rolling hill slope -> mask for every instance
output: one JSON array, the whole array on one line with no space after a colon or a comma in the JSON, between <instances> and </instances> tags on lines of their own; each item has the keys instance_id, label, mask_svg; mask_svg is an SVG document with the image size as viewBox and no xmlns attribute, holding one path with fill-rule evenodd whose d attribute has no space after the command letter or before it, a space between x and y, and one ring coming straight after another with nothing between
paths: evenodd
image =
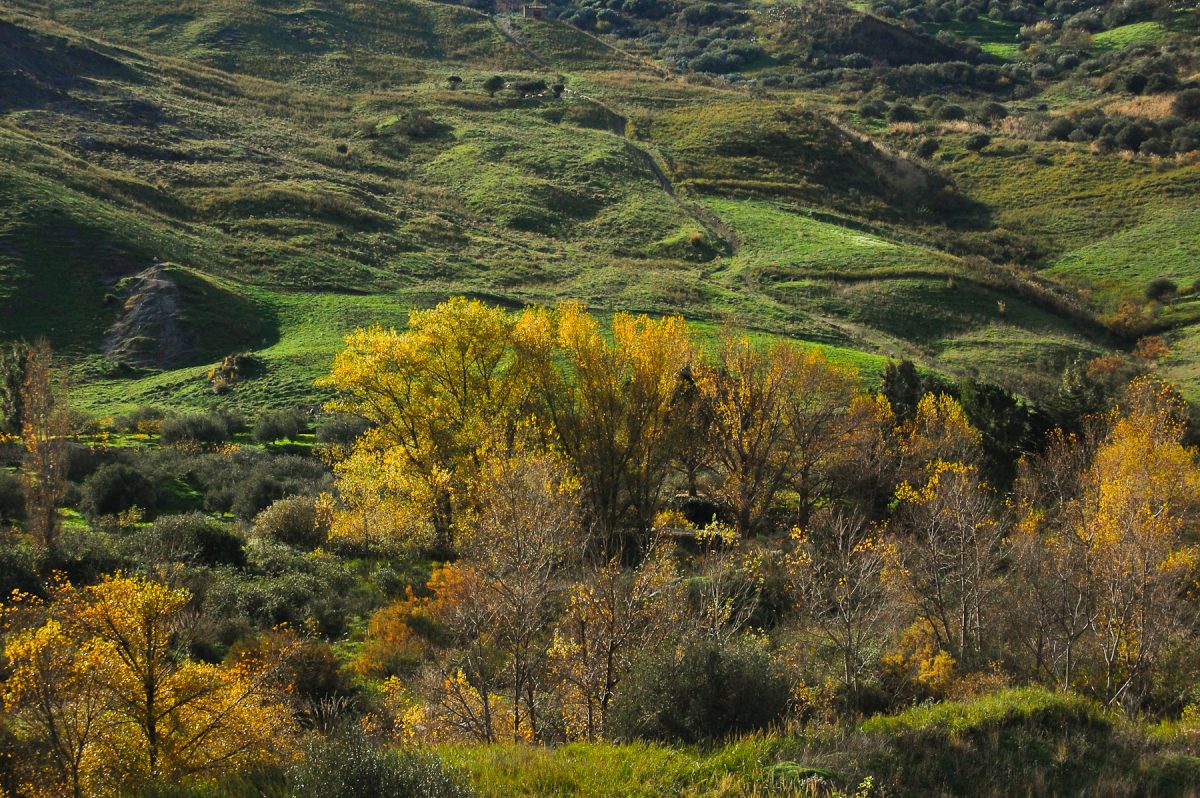
<instances>
[{"instance_id":1,"label":"rolling hill slope","mask_svg":"<svg viewBox=\"0 0 1200 798\"><path fill-rule=\"evenodd\" d=\"M1125 250L1144 248L1168 213L1182 225L1196 206L1195 164L1159 170L1107 156L1085 164L1068 143L1037 144L1054 165L1031 167L1032 150L1007 153L1001 130L989 154L963 151L967 129L945 128L939 157L927 161L845 109L832 89L749 91L732 82L684 79L640 53L559 22L489 17L467 8L418 0L365 4L330 2L22 2L0 10L0 338L46 336L70 358L81 402L96 408L147 402L283 404L314 396L309 385L353 324L402 321L406 309L461 292L512 305L577 297L602 311L679 312L701 324L722 321L875 355L905 355L946 370L975 371L1029 392L1072 358L1104 352L1116 343L1070 296ZM1036 237L1053 264L1043 277L981 246L1002 226ZM262 376L216 398L207 387L207 366L236 351L256 352L266 365ZM1154 197L1109 214L1113 187ZM179 315L179 325L162 326L164 307ZM484 86L494 74L506 80L499 91Z\"/></svg>"}]
</instances>

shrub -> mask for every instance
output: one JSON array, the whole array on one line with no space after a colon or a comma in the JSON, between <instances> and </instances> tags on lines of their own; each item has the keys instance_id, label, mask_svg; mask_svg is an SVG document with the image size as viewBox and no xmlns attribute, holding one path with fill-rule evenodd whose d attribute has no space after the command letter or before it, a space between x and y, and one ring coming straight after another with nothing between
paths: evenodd
<instances>
[{"instance_id":1,"label":"shrub","mask_svg":"<svg viewBox=\"0 0 1200 798\"><path fill-rule=\"evenodd\" d=\"M236 353L224 357L221 363L210 369L208 373L209 382L214 392L219 394L227 392L238 382L257 375L262 371L263 363L257 356L247 353Z\"/></svg>"},{"instance_id":2,"label":"shrub","mask_svg":"<svg viewBox=\"0 0 1200 798\"><path fill-rule=\"evenodd\" d=\"M162 443L172 445L184 443L205 444L218 444L230 440L231 435L225 420L213 414L195 413L170 418L162 422L160 434Z\"/></svg>"},{"instance_id":3,"label":"shrub","mask_svg":"<svg viewBox=\"0 0 1200 798\"><path fill-rule=\"evenodd\" d=\"M1171 143L1167 140L1163 138L1152 138L1143 142L1138 149L1139 153L1145 155L1153 155L1162 156L1169 155L1171 151Z\"/></svg>"},{"instance_id":4,"label":"shrub","mask_svg":"<svg viewBox=\"0 0 1200 798\"><path fill-rule=\"evenodd\" d=\"M1057 74L1053 65L1047 64L1038 64L1032 71L1032 77L1038 80L1052 80Z\"/></svg>"},{"instance_id":5,"label":"shrub","mask_svg":"<svg viewBox=\"0 0 1200 798\"><path fill-rule=\"evenodd\" d=\"M1156 73L1150 76L1145 88L1145 93L1150 94L1156 94L1168 92L1174 89L1178 83L1172 75L1164 73Z\"/></svg>"},{"instance_id":6,"label":"shrub","mask_svg":"<svg viewBox=\"0 0 1200 798\"><path fill-rule=\"evenodd\" d=\"M1071 121L1064 116L1059 116L1061 117L1049 123L1051 124L1046 130L1046 137L1056 140L1056 142L1066 142L1070 135L1075 129L1075 122Z\"/></svg>"},{"instance_id":7,"label":"shrub","mask_svg":"<svg viewBox=\"0 0 1200 798\"><path fill-rule=\"evenodd\" d=\"M24 514L24 499L23 490L18 478L6 472L0 471L0 521L12 521L22 518Z\"/></svg>"},{"instance_id":8,"label":"shrub","mask_svg":"<svg viewBox=\"0 0 1200 798\"><path fill-rule=\"evenodd\" d=\"M196 476L205 486L204 508L214 512L231 512L248 521L275 501L284 497L299 494L314 495L333 488L330 474L318 459L293 455L278 456L259 450L248 449L237 452L233 457L212 455L198 463Z\"/></svg>"},{"instance_id":9,"label":"shrub","mask_svg":"<svg viewBox=\"0 0 1200 798\"><path fill-rule=\"evenodd\" d=\"M247 421L241 412L235 408L218 407L209 411L225 426L228 433L231 437L239 433L246 432L249 428Z\"/></svg>"},{"instance_id":10,"label":"shrub","mask_svg":"<svg viewBox=\"0 0 1200 798\"><path fill-rule=\"evenodd\" d=\"M498 75L494 75L483 82L483 88L490 96L494 96L499 91L503 89L506 83L504 78Z\"/></svg>"},{"instance_id":11,"label":"shrub","mask_svg":"<svg viewBox=\"0 0 1200 798\"><path fill-rule=\"evenodd\" d=\"M534 80L518 81L513 84L513 88L523 96L538 94L547 91L548 86L545 80L539 79Z\"/></svg>"},{"instance_id":12,"label":"shrub","mask_svg":"<svg viewBox=\"0 0 1200 798\"><path fill-rule=\"evenodd\" d=\"M689 647L679 659L670 656L642 661L628 677L613 706L613 731L617 736L689 743L719 739L729 735L763 729L780 717L785 709L789 694L788 683L776 670L764 651L750 648L723 647L711 641Z\"/></svg>"},{"instance_id":13,"label":"shrub","mask_svg":"<svg viewBox=\"0 0 1200 798\"><path fill-rule=\"evenodd\" d=\"M303 761L289 769L287 776L293 798L467 798L474 794L461 777L448 768L435 754L412 751L398 751L377 747L358 736L312 742L306 749Z\"/></svg>"},{"instance_id":14,"label":"shrub","mask_svg":"<svg viewBox=\"0 0 1200 798\"><path fill-rule=\"evenodd\" d=\"M1133 94L1141 94L1146 87L1149 79L1144 75L1140 73L1134 73L1126 77L1124 83L1126 90Z\"/></svg>"},{"instance_id":15,"label":"shrub","mask_svg":"<svg viewBox=\"0 0 1200 798\"><path fill-rule=\"evenodd\" d=\"M441 135L448 127L437 120L428 112L423 109L413 109L401 116L392 127L396 131L413 140L418 140L434 138Z\"/></svg>"},{"instance_id":16,"label":"shrub","mask_svg":"<svg viewBox=\"0 0 1200 798\"><path fill-rule=\"evenodd\" d=\"M945 104L940 107L937 112L937 119L944 121L955 121L964 119L966 115L965 109L961 106L956 104Z\"/></svg>"},{"instance_id":17,"label":"shrub","mask_svg":"<svg viewBox=\"0 0 1200 798\"><path fill-rule=\"evenodd\" d=\"M1184 153L1200 149L1200 138L1194 138L1184 133L1176 133L1172 140L1171 147L1174 152L1179 153Z\"/></svg>"},{"instance_id":18,"label":"shrub","mask_svg":"<svg viewBox=\"0 0 1200 798\"><path fill-rule=\"evenodd\" d=\"M888 116L889 120L893 122L913 122L918 121L919 116L915 109L910 105L906 103L896 103L890 110Z\"/></svg>"},{"instance_id":19,"label":"shrub","mask_svg":"<svg viewBox=\"0 0 1200 798\"><path fill-rule=\"evenodd\" d=\"M1131 124L1124 127L1116 134L1115 139L1117 145L1122 149L1132 151L1137 151L1143 142L1144 142L1150 137L1150 133L1145 126L1138 124Z\"/></svg>"},{"instance_id":20,"label":"shrub","mask_svg":"<svg viewBox=\"0 0 1200 798\"><path fill-rule=\"evenodd\" d=\"M1153 301L1162 301L1174 296L1178 293L1178 286L1173 280L1163 277L1159 277L1150 282L1145 291L1146 298Z\"/></svg>"},{"instance_id":21,"label":"shrub","mask_svg":"<svg viewBox=\"0 0 1200 798\"><path fill-rule=\"evenodd\" d=\"M130 433L144 433L149 434L158 432L165 415L163 410L154 407L142 406L117 419L115 426Z\"/></svg>"},{"instance_id":22,"label":"shrub","mask_svg":"<svg viewBox=\"0 0 1200 798\"><path fill-rule=\"evenodd\" d=\"M919 157L928 158L932 156L939 148L940 144L937 139L929 138L924 138L917 146L916 153Z\"/></svg>"},{"instance_id":23,"label":"shrub","mask_svg":"<svg viewBox=\"0 0 1200 798\"><path fill-rule=\"evenodd\" d=\"M38 564L30 547L14 545L0 545L0 595L9 596L16 590L31 593L40 593L42 589L42 582L38 572Z\"/></svg>"},{"instance_id":24,"label":"shrub","mask_svg":"<svg viewBox=\"0 0 1200 798\"><path fill-rule=\"evenodd\" d=\"M1200 88L1191 88L1179 92L1174 99L1172 105L1172 114L1185 119L1200 120Z\"/></svg>"},{"instance_id":25,"label":"shrub","mask_svg":"<svg viewBox=\"0 0 1200 798\"><path fill-rule=\"evenodd\" d=\"M85 480L82 486L79 507L81 513L86 517L93 520L126 512L135 506L147 511L153 511L156 505L157 491L152 482L137 469L123 463L115 463L101 467Z\"/></svg>"},{"instance_id":26,"label":"shrub","mask_svg":"<svg viewBox=\"0 0 1200 798\"><path fill-rule=\"evenodd\" d=\"M882 116L888 111L886 103L879 100L864 100L858 107L858 114L864 118L877 118Z\"/></svg>"},{"instance_id":27,"label":"shrub","mask_svg":"<svg viewBox=\"0 0 1200 798\"><path fill-rule=\"evenodd\" d=\"M965 148L970 151L978 152L987 147L991 142L991 138L988 134L982 133L976 133L968 137L964 143Z\"/></svg>"},{"instance_id":28,"label":"shrub","mask_svg":"<svg viewBox=\"0 0 1200 798\"><path fill-rule=\"evenodd\" d=\"M296 440L306 430L306 420L302 412L297 409L269 411L260 415L254 427L253 437L256 443L268 443L283 439Z\"/></svg>"},{"instance_id":29,"label":"shrub","mask_svg":"<svg viewBox=\"0 0 1200 798\"><path fill-rule=\"evenodd\" d=\"M281 543L311 550L323 544L328 537L328 527L316 509L313 499L303 496L293 496L276 501L256 516L253 528L253 536L268 539Z\"/></svg>"},{"instance_id":30,"label":"shrub","mask_svg":"<svg viewBox=\"0 0 1200 798\"><path fill-rule=\"evenodd\" d=\"M283 498L290 492L282 482L266 471L256 469L234 488L230 509L233 514L244 520L249 520L278 500Z\"/></svg>"},{"instance_id":31,"label":"shrub","mask_svg":"<svg viewBox=\"0 0 1200 798\"><path fill-rule=\"evenodd\" d=\"M316 429L315 441L321 444L349 446L369 427L368 423L362 418L352 415L339 413L332 416Z\"/></svg>"},{"instance_id":32,"label":"shrub","mask_svg":"<svg viewBox=\"0 0 1200 798\"><path fill-rule=\"evenodd\" d=\"M997 102L991 102L984 105L980 112L980 118L985 121L992 121L1007 118L1008 112L1004 105Z\"/></svg>"},{"instance_id":33,"label":"shrub","mask_svg":"<svg viewBox=\"0 0 1200 798\"><path fill-rule=\"evenodd\" d=\"M242 567L247 563L242 538L226 526L200 513L190 513L182 515L165 516L157 520L147 533L144 542L148 554L161 561L178 562L193 562L204 565L217 566L223 565Z\"/></svg>"}]
</instances>

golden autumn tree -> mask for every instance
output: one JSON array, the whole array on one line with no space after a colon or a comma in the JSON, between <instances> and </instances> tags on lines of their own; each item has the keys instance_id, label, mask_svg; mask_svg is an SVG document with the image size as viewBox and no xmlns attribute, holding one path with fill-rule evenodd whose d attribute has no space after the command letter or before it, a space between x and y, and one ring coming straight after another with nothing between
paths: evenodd
<instances>
[{"instance_id":1,"label":"golden autumn tree","mask_svg":"<svg viewBox=\"0 0 1200 798\"><path fill-rule=\"evenodd\" d=\"M188 597L186 592L140 577L115 575L82 590L60 581L45 605L25 597L26 610L8 611L23 626L11 636L7 649L12 673L5 684L5 703L38 744L48 747L68 785L80 795L122 794L155 782L222 775L253 764L276 761L290 726L290 712L266 690L267 665L247 660L224 666L195 663L180 657L174 647Z\"/></svg>"},{"instance_id":2,"label":"golden autumn tree","mask_svg":"<svg viewBox=\"0 0 1200 798\"><path fill-rule=\"evenodd\" d=\"M913 419L901 425L897 432L897 436L904 469L910 480L921 479L922 472L928 465L937 461L978 465L982 457L982 436L971 424L960 403L948 394L926 394L919 400Z\"/></svg>"},{"instance_id":3,"label":"golden autumn tree","mask_svg":"<svg viewBox=\"0 0 1200 798\"><path fill-rule=\"evenodd\" d=\"M4 643L11 670L4 686L4 705L19 730L42 743L54 773L25 773L32 795L52 795L60 790L78 798L90 793L91 774L99 767L96 757L96 740L104 732L101 727L107 707L107 698L93 674L96 664L95 649L81 645L57 619L47 618L41 625L15 632ZM41 790L34 786L33 782L40 782Z\"/></svg>"},{"instance_id":4,"label":"golden autumn tree","mask_svg":"<svg viewBox=\"0 0 1200 798\"><path fill-rule=\"evenodd\" d=\"M497 595L473 567L455 562L434 571L427 585L434 595L429 605L430 615L446 635L450 650L439 652L432 675L430 707L421 722L439 737L464 738L489 743L502 739L518 727L508 722L511 715L503 692L505 663L499 640L500 609L492 604Z\"/></svg>"},{"instance_id":5,"label":"golden autumn tree","mask_svg":"<svg viewBox=\"0 0 1200 798\"><path fill-rule=\"evenodd\" d=\"M347 461L338 465L339 489L344 501L333 516L333 534L368 540L418 537L427 529L435 546L444 551L452 550L457 515L477 464L476 450L509 429L523 400L523 387L512 352L513 318L503 310L460 297L412 314L404 333L377 327L352 333L322 384L338 392L328 409L364 417L373 426L355 445Z\"/></svg>"},{"instance_id":6,"label":"golden autumn tree","mask_svg":"<svg viewBox=\"0 0 1200 798\"><path fill-rule=\"evenodd\" d=\"M1102 662L1103 685L1097 685L1104 702L1137 704L1139 689L1172 639L1184 630L1184 589L1195 581L1199 550L1188 537L1200 513L1200 472L1195 451L1183 444L1186 425L1186 404L1173 388L1146 376L1131 382L1124 405L1113 412L1108 433L1097 450L1086 475L1082 512L1083 534L1091 549L1091 568L1095 594L1095 645Z\"/></svg>"},{"instance_id":7,"label":"golden autumn tree","mask_svg":"<svg viewBox=\"0 0 1200 798\"><path fill-rule=\"evenodd\" d=\"M715 364L697 371L697 384L711 409L713 458L721 479L720 494L731 509L736 530L746 536L757 528L778 492L786 485L797 456L795 448L790 445L789 406L797 388L798 354L789 344L759 345L744 337L731 337L724 342Z\"/></svg>"},{"instance_id":8,"label":"golden autumn tree","mask_svg":"<svg viewBox=\"0 0 1200 798\"><path fill-rule=\"evenodd\" d=\"M658 511L662 488L679 441L681 396L684 378L697 356L687 324L679 316L659 319L620 313L613 317L610 341L603 333L598 322L580 304L568 303L553 311L532 308L521 316L516 333L519 353L533 387L535 413L553 435L554 443L570 460L581 481L583 503L600 539L611 550L637 550ZM633 539L625 539L621 530L633 530Z\"/></svg>"},{"instance_id":9,"label":"golden autumn tree","mask_svg":"<svg viewBox=\"0 0 1200 798\"><path fill-rule=\"evenodd\" d=\"M881 394L862 393L852 400L837 453L824 461L829 470L823 476L824 488L829 497L841 505L852 508L858 513L872 517L879 515L894 493L902 458L897 451L895 436L896 419L888 399Z\"/></svg>"},{"instance_id":10,"label":"golden autumn tree","mask_svg":"<svg viewBox=\"0 0 1200 798\"><path fill-rule=\"evenodd\" d=\"M1104 432L1095 424L1087 424L1081 434L1052 430L1042 453L1023 458L1019 464L1014 494L1016 521L1012 537L1016 580L1008 617L1013 639L1023 646L1032 659L1033 673L1063 690L1072 689L1096 618L1096 597L1091 578L1095 552L1088 539L1083 498L1088 467Z\"/></svg>"},{"instance_id":11,"label":"golden autumn tree","mask_svg":"<svg viewBox=\"0 0 1200 798\"><path fill-rule=\"evenodd\" d=\"M1053 433L1044 454L1024 461L1017 487L1018 526L1014 539L1023 610L1017 622L1025 634L1017 636L1031 649L1037 670L1060 687L1091 691L1107 704L1137 708L1163 655L1184 640L1196 612L1191 594L1197 574L1197 550L1192 535L1200 514L1200 472L1195 451L1184 445L1187 406L1171 387L1143 376L1130 383L1123 403L1076 434Z\"/></svg>"},{"instance_id":12,"label":"golden autumn tree","mask_svg":"<svg viewBox=\"0 0 1200 798\"><path fill-rule=\"evenodd\" d=\"M699 638L728 644L750 624L761 598L764 576L764 557L761 551L753 548L730 527L720 523L713 523L698 532L697 539L703 549L694 560L695 578L691 583L687 601L691 615L679 630L680 636L692 634Z\"/></svg>"}]
</instances>

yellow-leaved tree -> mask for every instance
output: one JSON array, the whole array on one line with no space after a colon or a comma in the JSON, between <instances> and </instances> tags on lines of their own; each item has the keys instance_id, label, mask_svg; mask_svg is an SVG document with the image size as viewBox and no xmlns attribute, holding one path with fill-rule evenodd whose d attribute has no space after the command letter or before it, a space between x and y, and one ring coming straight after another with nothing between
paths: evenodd
<instances>
[{"instance_id":1,"label":"yellow-leaved tree","mask_svg":"<svg viewBox=\"0 0 1200 798\"><path fill-rule=\"evenodd\" d=\"M764 347L744 337L730 337L724 342L716 364L697 371L697 381L701 394L710 405L713 458L721 479L720 494L731 510L737 532L746 536L754 531L791 475L798 452L790 445L789 406L798 388L799 356L794 347L781 343Z\"/></svg>"},{"instance_id":2,"label":"yellow-leaved tree","mask_svg":"<svg viewBox=\"0 0 1200 798\"><path fill-rule=\"evenodd\" d=\"M869 435L879 427L875 424L877 404L860 401L864 397L860 374L853 367L832 363L819 349L811 348L798 355L793 388L786 405L790 447L795 454L790 481L797 495L797 521L802 528L807 526L813 511L831 492L847 465L858 467L859 446L869 445Z\"/></svg>"},{"instance_id":3,"label":"yellow-leaved tree","mask_svg":"<svg viewBox=\"0 0 1200 798\"><path fill-rule=\"evenodd\" d=\"M604 732L611 704L636 657L648 645L660 646L678 629L683 602L677 567L668 541L652 538L638 567L625 570L616 558L586 575L570 589L564 613L547 654L553 687L561 703L568 736L572 739L594 740Z\"/></svg>"},{"instance_id":4,"label":"yellow-leaved tree","mask_svg":"<svg viewBox=\"0 0 1200 798\"><path fill-rule=\"evenodd\" d=\"M515 331L520 356L533 386L535 412L553 436L555 445L570 459L581 481L582 498L598 538L611 551L640 548L659 508L662 488L684 428L682 408L687 376L698 355L688 328L681 316L658 319L621 313L614 315L610 341L603 333L598 322L578 303L568 303L553 311L530 309L523 314ZM622 528L635 532L636 540L619 539Z\"/></svg>"},{"instance_id":5,"label":"yellow-leaved tree","mask_svg":"<svg viewBox=\"0 0 1200 798\"><path fill-rule=\"evenodd\" d=\"M505 310L459 297L427 310L413 311L404 333L377 327L356 331L346 338L346 349L337 355L330 374L319 383L337 392L328 409L360 416L373 427L356 442L349 458L336 466L340 501L333 507L332 535L370 544L388 540L434 546L444 552L452 552L459 511L478 467L480 448L511 431L524 398L524 387L511 346L515 321Z\"/></svg>"},{"instance_id":6,"label":"yellow-leaved tree","mask_svg":"<svg viewBox=\"0 0 1200 798\"><path fill-rule=\"evenodd\" d=\"M833 654L828 660L843 685L854 698L858 695L864 674L882 650L893 605L893 596L888 584L892 564L898 559L895 544L884 537L880 528L867 522L864 517L836 511L822 511L809 529L792 529L794 548L785 561L790 585L798 607L806 620L806 630Z\"/></svg>"},{"instance_id":7,"label":"yellow-leaved tree","mask_svg":"<svg viewBox=\"0 0 1200 798\"><path fill-rule=\"evenodd\" d=\"M1095 643L1103 664L1102 697L1109 705L1126 699L1136 705L1140 687L1172 640L1183 630L1184 589L1195 581L1198 557L1197 546L1185 537L1200 512L1200 472L1195 451L1183 444L1187 405L1172 387L1151 378L1139 378L1129 385L1125 407L1114 410L1109 433L1098 448L1088 470L1082 499L1084 535L1092 551L1091 567L1095 584Z\"/></svg>"},{"instance_id":8,"label":"yellow-leaved tree","mask_svg":"<svg viewBox=\"0 0 1200 798\"><path fill-rule=\"evenodd\" d=\"M90 587L76 588L59 579L46 602L18 594L4 609L9 631L5 646L11 672L4 685L4 703L21 735L46 752L52 771L27 774L31 784L42 784L42 795L69 793L77 797L128 794L148 784L224 774L261 763L275 762L290 740L291 713L270 691L270 665L246 659L226 666L192 662L176 651L176 636L185 616L188 593L146 578L116 574Z\"/></svg>"},{"instance_id":9,"label":"yellow-leaved tree","mask_svg":"<svg viewBox=\"0 0 1200 798\"><path fill-rule=\"evenodd\" d=\"M1195 450L1185 445L1186 404L1174 389L1147 376L1129 384L1122 404L1075 435L1055 432L1044 454L1025 460L1017 486L1018 525L1014 539L1023 610L1018 620L1039 672L1062 688L1083 688L1108 704L1136 708L1144 698L1163 655L1184 642L1193 616L1199 551L1191 534L1200 518L1200 471Z\"/></svg>"},{"instance_id":10,"label":"yellow-leaved tree","mask_svg":"<svg viewBox=\"0 0 1200 798\"><path fill-rule=\"evenodd\" d=\"M24 449L20 473L25 495L26 513L26 527L34 544L41 548L50 548L55 544L61 524L57 510L67 486L67 437L69 430L67 406L64 385L53 373L52 352L48 342L41 340L28 350L20 394L21 418L21 441Z\"/></svg>"}]
</instances>

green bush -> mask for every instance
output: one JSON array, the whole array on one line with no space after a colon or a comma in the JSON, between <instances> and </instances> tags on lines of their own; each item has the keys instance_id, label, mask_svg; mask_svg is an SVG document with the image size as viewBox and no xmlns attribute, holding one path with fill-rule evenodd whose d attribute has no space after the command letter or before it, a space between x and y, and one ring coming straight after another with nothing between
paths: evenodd
<instances>
[{"instance_id":1,"label":"green bush","mask_svg":"<svg viewBox=\"0 0 1200 798\"><path fill-rule=\"evenodd\" d=\"M315 435L315 441L319 444L349 446L368 428L368 423L363 419L356 416L345 414L334 414L317 428Z\"/></svg>"},{"instance_id":2,"label":"green bush","mask_svg":"<svg viewBox=\"0 0 1200 798\"><path fill-rule=\"evenodd\" d=\"M165 419L166 415L164 411L156 407L143 406L115 419L115 427L126 432L135 433L155 428Z\"/></svg>"},{"instance_id":3,"label":"green bush","mask_svg":"<svg viewBox=\"0 0 1200 798\"><path fill-rule=\"evenodd\" d=\"M946 121L955 121L965 119L966 115L966 111L962 106L955 104L945 104L939 108L936 115L939 120Z\"/></svg>"},{"instance_id":4,"label":"green bush","mask_svg":"<svg viewBox=\"0 0 1200 798\"><path fill-rule=\"evenodd\" d=\"M483 84L483 88L490 96L494 96L496 92L502 90L506 84L505 80L502 76L495 75L485 80Z\"/></svg>"},{"instance_id":5,"label":"green bush","mask_svg":"<svg viewBox=\"0 0 1200 798\"><path fill-rule=\"evenodd\" d=\"M31 593L40 593L42 585L33 552L29 547L9 544L0 546L0 595L7 597L15 590Z\"/></svg>"},{"instance_id":6,"label":"green bush","mask_svg":"<svg viewBox=\"0 0 1200 798\"><path fill-rule=\"evenodd\" d=\"M1190 88L1179 92L1173 100L1172 109L1173 114L1184 119L1200 120L1200 88Z\"/></svg>"},{"instance_id":7,"label":"green bush","mask_svg":"<svg viewBox=\"0 0 1200 798\"><path fill-rule=\"evenodd\" d=\"M289 495L288 486L265 470L255 470L234 488L230 510L236 516L248 522L275 502Z\"/></svg>"},{"instance_id":8,"label":"green bush","mask_svg":"<svg viewBox=\"0 0 1200 798\"><path fill-rule=\"evenodd\" d=\"M615 737L694 743L764 729L783 715L789 696L789 686L764 651L746 647L721 646L711 641L689 647L679 659L670 656L645 660L637 665L622 687L612 709L612 731Z\"/></svg>"},{"instance_id":9,"label":"green bush","mask_svg":"<svg viewBox=\"0 0 1200 798\"><path fill-rule=\"evenodd\" d=\"M0 471L0 522L18 520L24 516L24 499L23 490L19 480L16 476Z\"/></svg>"},{"instance_id":10,"label":"green bush","mask_svg":"<svg viewBox=\"0 0 1200 798\"><path fill-rule=\"evenodd\" d=\"M126 512L135 506L152 513L157 504L157 491L153 483L137 469L124 463L114 463L102 466L86 479L82 485L79 506L80 512L86 517L93 520Z\"/></svg>"},{"instance_id":11,"label":"green bush","mask_svg":"<svg viewBox=\"0 0 1200 798\"><path fill-rule=\"evenodd\" d=\"M458 774L449 769L437 756L429 753L390 750L375 746L361 738L336 738L326 741L317 741L307 747L303 761L288 771L287 777L293 798L467 798L474 794Z\"/></svg>"},{"instance_id":12,"label":"green bush","mask_svg":"<svg viewBox=\"0 0 1200 798\"><path fill-rule=\"evenodd\" d=\"M1161 302L1174 296L1178 293L1178 285L1172 280L1168 278L1163 277L1157 278L1150 282L1145 291L1145 295L1148 300L1157 301Z\"/></svg>"},{"instance_id":13,"label":"green bush","mask_svg":"<svg viewBox=\"0 0 1200 798\"><path fill-rule=\"evenodd\" d=\"M916 149L916 154L920 157L928 159L937 152L940 146L940 142L936 139L932 138L925 138L920 141Z\"/></svg>"},{"instance_id":14,"label":"green bush","mask_svg":"<svg viewBox=\"0 0 1200 798\"><path fill-rule=\"evenodd\" d=\"M276 501L257 515L254 521L253 532L254 536L310 550L322 545L327 539L329 529L317 512L313 499L305 496L293 496Z\"/></svg>"},{"instance_id":15,"label":"green bush","mask_svg":"<svg viewBox=\"0 0 1200 798\"><path fill-rule=\"evenodd\" d=\"M293 455L278 455L262 450L247 448L228 456L209 454L196 459L193 473L195 478L203 487L205 509L211 512L231 512L248 522L275 501L290 495L315 495L332 488L332 479L326 467L316 458Z\"/></svg>"},{"instance_id":16,"label":"green bush","mask_svg":"<svg viewBox=\"0 0 1200 798\"><path fill-rule=\"evenodd\" d=\"M200 513L163 516L144 534L147 552L154 559L173 562L192 562L203 565L243 567L247 562L242 538L226 526Z\"/></svg>"},{"instance_id":17,"label":"green bush","mask_svg":"<svg viewBox=\"0 0 1200 798\"><path fill-rule=\"evenodd\" d=\"M306 429L306 420L303 413L297 409L269 411L259 417L254 427L253 436L256 443L270 443L281 439L296 440Z\"/></svg>"},{"instance_id":18,"label":"green bush","mask_svg":"<svg viewBox=\"0 0 1200 798\"><path fill-rule=\"evenodd\" d=\"M170 418L162 422L160 433L162 443L172 445L184 443L205 444L216 444L225 442L231 439L231 433L225 419L212 414L194 413Z\"/></svg>"},{"instance_id":19,"label":"green bush","mask_svg":"<svg viewBox=\"0 0 1200 798\"><path fill-rule=\"evenodd\" d=\"M982 150L988 146L991 142L991 138L988 134L982 133L971 134L965 141L964 145L967 150L977 152Z\"/></svg>"}]
</instances>

